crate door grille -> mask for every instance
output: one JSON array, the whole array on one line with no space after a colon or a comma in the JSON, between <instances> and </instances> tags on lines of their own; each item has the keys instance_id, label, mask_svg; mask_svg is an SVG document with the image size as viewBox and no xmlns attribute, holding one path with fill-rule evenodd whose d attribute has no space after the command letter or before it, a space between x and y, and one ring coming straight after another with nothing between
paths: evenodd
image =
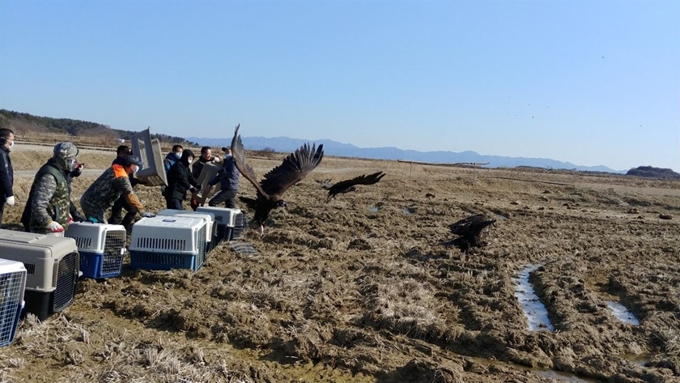
<instances>
[{"instance_id":1,"label":"crate door grille","mask_svg":"<svg viewBox=\"0 0 680 383\"><path fill-rule=\"evenodd\" d=\"M120 272L122 267L122 259L124 255L125 244L126 232L122 230L111 230L106 232L104 251L101 269L101 274L104 275L116 274Z\"/></svg>"},{"instance_id":2,"label":"crate door grille","mask_svg":"<svg viewBox=\"0 0 680 383\"><path fill-rule=\"evenodd\" d=\"M56 288L54 292L53 309L54 312L58 312L62 310L70 304L74 297L78 274L75 270L79 270L79 263L77 266L76 261L79 254L74 252L67 255L58 263L58 278Z\"/></svg>"},{"instance_id":3,"label":"crate door grille","mask_svg":"<svg viewBox=\"0 0 680 383\"><path fill-rule=\"evenodd\" d=\"M80 249L90 249L92 245L92 238L88 237L72 237L75 239L77 247Z\"/></svg>"},{"instance_id":4,"label":"crate door grille","mask_svg":"<svg viewBox=\"0 0 680 383\"><path fill-rule=\"evenodd\" d=\"M13 272L0 275L0 347L8 345L12 341L12 336L15 330L17 314L22 302L20 301L23 291L22 287L25 276L25 272Z\"/></svg>"},{"instance_id":5,"label":"crate door grille","mask_svg":"<svg viewBox=\"0 0 680 383\"><path fill-rule=\"evenodd\" d=\"M235 226L233 230L233 239L240 238L242 234L245 230L247 226L247 218L245 214L243 213L237 213L235 219Z\"/></svg>"},{"instance_id":6,"label":"crate door grille","mask_svg":"<svg viewBox=\"0 0 680 383\"><path fill-rule=\"evenodd\" d=\"M137 246L140 248L152 249L161 250L169 250L184 251L186 248L186 240L179 239L163 238L139 237L137 240Z\"/></svg>"},{"instance_id":7,"label":"crate door grille","mask_svg":"<svg viewBox=\"0 0 680 383\"><path fill-rule=\"evenodd\" d=\"M204 225L198 232L197 244L198 248L197 256L196 261L196 270L203 266L206 256L206 235L207 225Z\"/></svg>"}]
</instances>

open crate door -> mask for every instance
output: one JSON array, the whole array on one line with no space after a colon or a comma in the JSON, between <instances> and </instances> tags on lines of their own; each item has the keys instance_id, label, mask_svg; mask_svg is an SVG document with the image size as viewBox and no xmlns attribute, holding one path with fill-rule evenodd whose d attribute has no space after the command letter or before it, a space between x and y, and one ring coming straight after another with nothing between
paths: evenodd
<instances>
[{"instance_id":1,"label":"open crate door","mask_svg":"<svg viewBox=\"0 0 680 383\"><path fill-rule=\"evenodd\" d=\"M211 187L209 185L210 180L218 173L221 167L217 165L210 163L206 163L203 167L199 176L197 180L201 187L200 192L192 194L192 199L195 199L201 207L215 192L221 186L218 184Z\"/></svg>"},{"instance_id":2,"label":"open crate door","mask_svg":"<svg viewBox=\"0 0 680 383\"><path fill-rule=\"evenodd\" d=\"M142 159L143 163L143 167L136 172L135 176L139 179L148 182L148 186L156 186L167 185L167 179L163 163L163 158L159 139L151 139L150 129L148 128L131 136L132 153Z\"/></svg>"}]
</instances>

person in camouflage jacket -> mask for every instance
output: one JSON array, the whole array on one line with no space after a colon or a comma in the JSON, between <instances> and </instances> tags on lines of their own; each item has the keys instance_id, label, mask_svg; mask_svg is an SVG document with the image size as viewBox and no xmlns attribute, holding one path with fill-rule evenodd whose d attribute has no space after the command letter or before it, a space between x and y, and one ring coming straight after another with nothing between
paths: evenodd
<instances>
[{"instance_id":1,"label":"person in camouflage jacket","mask_svg":"<svg viewBox=\"0 0 680 383\"><path fill-rule=\"evenodd\" d=\"M79 151L72 142L60 142L53 148L53 156L40 168L35 177L21 220L26 231L43 234L59 234L64 232L72 221L70 210L71 203L67 177L74 169L77 162L76 158Z\"/></svg>"},{"instance_id":2,"label":"person in camouflage jacket","mask_svg":"<svg viewBox=\"0 0 680 383\"><path fill-rule=\"evenodd\" d=\"M142 162L139 157L132 155L128 155L119 161L115 161L85 192L80 199L81 207L87 219L94 222L107 223L105 216L105 212L114 205L119 198L124 197L130 206L136 210L143 217L155 216L153 214L143 212L144 208L142 204L134 192L129 177L142 166Z\"/></svg>"}]
</instances>

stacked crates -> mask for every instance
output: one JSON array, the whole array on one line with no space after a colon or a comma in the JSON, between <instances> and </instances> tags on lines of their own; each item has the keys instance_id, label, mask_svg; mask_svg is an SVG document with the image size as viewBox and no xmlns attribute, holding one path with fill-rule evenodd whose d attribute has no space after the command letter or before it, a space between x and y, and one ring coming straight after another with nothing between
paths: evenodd
<instances>
[{"instance_id":1,"label":"stacked crates","mask_svg":"<svg viewBox=\"0 0 680 383\"><path fill-rule=\"evenodd\" d=\"M207 228L205 220L201 218L196 218L169 216L158 216L151 218L142 218L133 225L129 249L132 269L166 270L181 268L197 271L203 266L206 258L206 234Z\"/></svg>"},{"instance_id":2,"label":"stacked crates","mask_svg":"<svg viewBox=\"0 0 680 383\"><path fill-rule=\"evenodd\" d=\"M206 223L206 255L216 246L217 240L217 226L215 223L215 219L214 214L205 212L170 209L165 209L157 213L158 216L173 216L203 219Z\"/></svg>"},{"instance_id":3,"label":"stacked crates","mask_svg":"<svg viewBox=\"0 0 680 383\"><path fill-rule=\"evenodd\" d=\"M80 270L83 274L83 277L97 279L115 277L121 274L123 261L126 250L126 231L124 226L120 225L105 224L86 222L70 224L64 236L74 238L80 254Z\"/></svg>"},{"instance_id":4,"label":"stacked crates","mask_svg":"<svg viewBox=\"0 0 680 383\"><path fill-rule=\"evenodd\" d=\"M237 228L239 237L245 228L246 219L245 218L245 214L239 209L199 206L196 211L199 212L210 213L214 214L218 229L218 236L220 241L229 241L235 239L235 234Z\"/></svg>"},{"instance_id":5,"label":"stacked crates","mask_svg":"<svg viewBox=\"0 0 680 383\"><path fill-rule=\"evenodd\" d=\"M25 311L35 314L40 320L44 320L53 314L62 311L72 303L75 296L76 288L79 275L79 253L74 239L70 238L6 230L0 230L0 254L5 258L23 263L27 273L25 295Z\"/></svg>"},{"instance_id":6,"label":"stacked crates","mask_svg":"<svg viewBox=\"0 0 680 383\"><path fill-rule=\"evenodd\" d=\"M22 310L24 305L24 292L26 284L26 270L23 263L4 259L0 259L0 347L7 346L13 341L20 316Z\"/></svg>"}]
</instances>

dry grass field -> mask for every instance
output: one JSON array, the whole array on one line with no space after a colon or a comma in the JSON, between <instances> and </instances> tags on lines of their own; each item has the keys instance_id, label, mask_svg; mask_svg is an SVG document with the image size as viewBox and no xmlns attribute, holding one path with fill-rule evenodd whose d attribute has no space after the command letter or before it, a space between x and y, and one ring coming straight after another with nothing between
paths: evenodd
<instances>
[{"instance_id":1,"label":"dry grass field","mask_svg":"<svg viewBox=\"0 0 680 383\"><path fill-rule=\"evenodd\" d=\"M325 158L319 168L285 195L289 208L274 211L262 237L253 229L245 237L259 254L238 255L225 243L214 250L201 271L134 271L127 258L122 276L101 281L81 280L75 301L69 308L41 323L31 316L22 321L13 345L0 349L0 381L13 382L420 382L548 382L560 379L576 382L672 383L680 381L680 183L618 176L440 167L393 162ZM530 278L555 330L530 331L514 290L513 277L527 266L541 264ZM476 212L498 219L485 233L486 246L465 253L439 244L452 238L447 225ZM25 171L16 179L17 206L6 208L5 223L16 227L32 180L31 174L49 155L49 151L19 146L12 156L16 168ZM379 184L364 187L326 203L326 192L314 180L344 178L381 170L388 174ZM89 169L102 169L110 163L114 152L82 150L81 159ZM139 194L148 211L157 211L165 207L158 188L138 187ZM606 301L622 302L640 321L640 325L625 324L609 311ZM73 182L75 201L98 174L85 174ZM251 163L260 176L281 161L256 159ZM242 178L242 195L254 195L254 189ZM660 213L673 215L671 220L659 219Z\"/></svg>"}]
</instances>

